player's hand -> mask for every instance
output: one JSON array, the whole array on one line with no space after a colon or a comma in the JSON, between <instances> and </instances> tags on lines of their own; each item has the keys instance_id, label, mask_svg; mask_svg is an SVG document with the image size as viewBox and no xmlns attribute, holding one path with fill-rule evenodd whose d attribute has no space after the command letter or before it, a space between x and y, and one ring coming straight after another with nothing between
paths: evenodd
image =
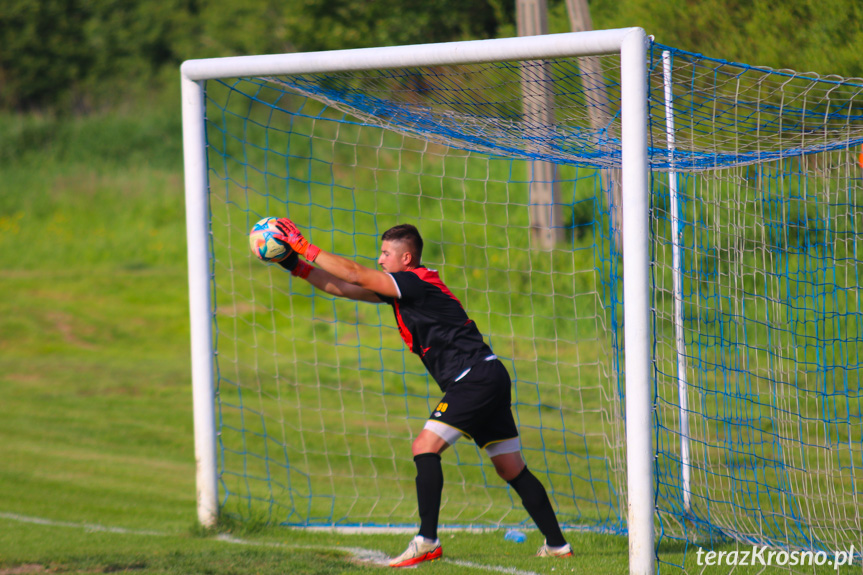
<instances>
[{"instance_id":1,"label":"player's hand","mask_svg":"<svg viewBox=\"0 0 863 575\"><path fill-rule=\"evenodd\" d=\"M277 262L279 265L288 271L293 272L297 266L299 262L299 257L296 251L292 250L289 256L286 258Z\"/></svg>"},{"instance_id":2,"label":"player's hand","mask_svg":"<svg viewBox=\"0 0 863 575\"><path fill-rule=\"evenodd\" d=\"M282 236L274 235L274 238L287 243L294 251L300 255L305 255L310 244L309 243L291 220L287 218L278 218L275 222L276 228L281 232Z\"/></svg>"},{"instance_id":3,"label":"player's hand","mask_svg":"<svg viewBox=\"0 0 863 575\"><path fill-rule=\"evenodd\" d=\"M278 218L275 223L276 228L281 232L281 236L274 235L275 238L285 242L297 253L303 256L310 261L314 261L320 251L320 249L310 243L302 234L291 220L287 218Z\"/></svg>"},{"instance_id":4,"label":"player's hand","mask_svg":"<svg viewBox=\"0 0 863 575\"><path fill-rule=\"evenodd\" d=\"M292 251L290 255L285 259L278 262L280 266L289 271L292 275L306 280L314 267L304 262L299 260L299 257L296 251Z\"/></svg>"}]
</instances>

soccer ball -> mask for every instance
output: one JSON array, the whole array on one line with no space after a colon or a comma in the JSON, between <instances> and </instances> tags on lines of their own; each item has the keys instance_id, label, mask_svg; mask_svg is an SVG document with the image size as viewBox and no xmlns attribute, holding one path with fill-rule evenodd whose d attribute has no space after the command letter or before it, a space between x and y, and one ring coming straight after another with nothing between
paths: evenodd
<instances>
[{"instance_id":1,"label":"soccer ball","mask_svg":"<svg viewBox=\"0 0 863 575\"><path fill-rule=\"evenodd\" d=\"M276 217L267 217L258 221L252 228L249 234L249 239L251 251L261 260L267 262L279 262L285 259L291 255L292 249L285 243L273 237L274 234L281 234L275 225Z\"/></svg>"}]
</instances>

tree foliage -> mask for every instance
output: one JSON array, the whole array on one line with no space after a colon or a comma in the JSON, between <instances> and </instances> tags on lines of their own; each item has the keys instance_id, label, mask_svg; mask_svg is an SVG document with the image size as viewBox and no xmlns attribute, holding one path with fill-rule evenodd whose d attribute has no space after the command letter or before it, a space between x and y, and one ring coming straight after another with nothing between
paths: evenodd
<instances>
[{"instance_id":1,"label":"tree foliage","mask_svg":"<svg viewBox=\"0 0 863 575\"><path fill-rule=\"evenodd\" d=\"M132 87L145 87L164 78L174 82L177 67L184 59L249 54L325 50L513 36L516 0L233 0L1 0L0 11L0 109L88 109L111 96L118 98ZM591 0L590 9L595 29L640 26L662 43L714 57L757 65L847 76L863 76L863 3L856 0L621 0ZM548 0L551 32L568 32L565 0Z\"/></svg>"},{"instance_id":2,"label":"tree foliage","mask_svg":"<svg viewBox=\"0 0 863 575\"><path fill-rule=\"evenodd\" d=\"M203 0L200 22L203 27L204 51L207 55L223 55L327 50L436 42L496 37L500 26L514 18L514 4L508 0L351 0L293 0L288 2L271 0L247 0L241 4L231 0Z\"/></svg>"},{"instance_id":3,"label":"tree foliage","mask_svg":"<svg viewBox=\"0 0 863 575\"><path fill-rule=\"evenodd\" d=\"M514 19L514 3L502 0L278 0L65 0L2 0L0 16L0 107L26 109L53 106L87 108L102 84L114 83L113 92L120 85L139 84L154 80L158 71L166 66L177 67L184 59L262 53L324 50L497 37L499 27Z\"/></svg>"},{"instance_id":4,"label":"tree foliage","mask_svg":"<svg viewBox=\"0 0 863 575\"><path fill-rule=\"evenodd\" d=\"M757 66L860 78L863 73L863 4L858 0L729 0L665 0L661 1L633 0L595 0L590 7L601 6L601 14L594 14L594 22L600 21L603 27L641 26L660 43L718 58Z\"/></svg>"},{"instance_id":5,"label":"tree foliage","mask_svg":"<svg viewBox=\"0 0 863 575\"><path fill-rule=\"evenodd\" d=\"M72 6L78 0L43 0L39 2L24 0L5 0L0 12L0 75L0 102L5 106L13 106L28 102L39 103L53 99L58 91L76 83L89 65L84 42L84 21Z\"/></svg>"}]
</instances>

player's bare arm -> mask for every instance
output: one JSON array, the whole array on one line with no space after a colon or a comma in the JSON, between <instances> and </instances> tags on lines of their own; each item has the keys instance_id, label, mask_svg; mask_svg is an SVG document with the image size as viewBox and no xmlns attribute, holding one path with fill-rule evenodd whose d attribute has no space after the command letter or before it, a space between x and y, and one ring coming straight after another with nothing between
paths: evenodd
<instances>
[{"instance_id":1,"label":"player's bare arm","mask_svg":"<svg viewBox=\"0 0 863 575\"><path fill-rule=\"evenodd\" d=\"M389 274L369 268L346 258L324 251L308 242L295 226L292 221L286 218L279 218L277 225L283 235L280 239L288 244L296 253L317 264L318 268L309 268L302 271L301 276L306 278L313 285L333 295L369 302L382 302L377 294L390 297L398 297L399 293L395 283Z\"/></svg>"},{"instance_id":2,"label":"player's bare arm","mask_svg":"<svg viewBox=\"0 0 863 575\"><path fill-rule=\"evenodd\" d=\"M334 277L349 285L366 290L373 294L379 294L390 297L398 297L399 294L394 281L390 275L381 271L372 269L340 256L322 250L315 260L320 270L327 272ZM375 301L382 300L375 295Z\"/></svg>"},{"instance_id":3,"label":"player's bare arm","mask_svg":"<svg viewBox=\"0 0 863 575\"><path fill-rule=\"evenodd\" d=\"M350 283L339 278L330 273L321 267L313 267L309 270L309 274L305 279L316 288L334 296L373 303L383 303L377 294L372 291ZM322 251L321 255L327 253Z\"/></svg>"}]
</instances>

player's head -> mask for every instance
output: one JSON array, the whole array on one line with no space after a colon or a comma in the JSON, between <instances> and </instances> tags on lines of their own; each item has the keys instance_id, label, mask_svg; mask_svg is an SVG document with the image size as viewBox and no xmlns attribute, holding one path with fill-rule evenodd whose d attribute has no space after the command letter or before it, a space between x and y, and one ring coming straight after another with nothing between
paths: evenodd
<instances>
[{"instance_id":1,"label":"player's head","mask_svg":"<svg viewBox=\"0 0 863 575\"><path fill-rule=\"evenodd\" d=\"M381 255L378 261L383 271L391 273L414 268L421 265L421 261L423 246L423 241L419 232L416 227L410 224L401 224L393 227L384 232L382 236Z\"/></svg>"}]
</instances>

